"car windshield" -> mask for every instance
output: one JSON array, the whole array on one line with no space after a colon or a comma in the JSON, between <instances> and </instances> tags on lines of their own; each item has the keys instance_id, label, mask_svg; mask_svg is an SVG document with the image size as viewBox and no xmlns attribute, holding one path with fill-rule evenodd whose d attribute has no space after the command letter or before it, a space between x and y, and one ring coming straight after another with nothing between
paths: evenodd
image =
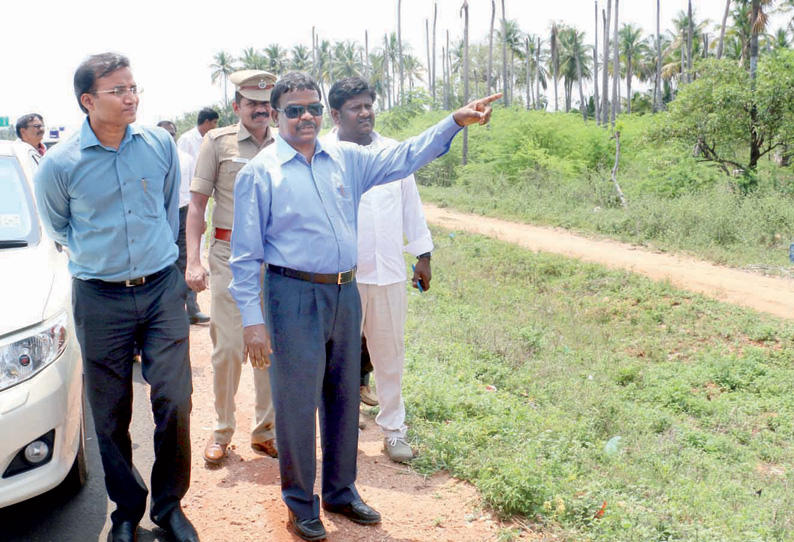
<instances>
[{"instance_id":1,"label":"car windshield","mask_svg":"<svg viewBox=\"0 0 794 542\"><path fill-rule=\"evenodd\" d=\"M35 244L39 239L39 230L32 198L31 192L18 162L14 157L0 156L0 249Z\"/></svg>"}]
</instances>

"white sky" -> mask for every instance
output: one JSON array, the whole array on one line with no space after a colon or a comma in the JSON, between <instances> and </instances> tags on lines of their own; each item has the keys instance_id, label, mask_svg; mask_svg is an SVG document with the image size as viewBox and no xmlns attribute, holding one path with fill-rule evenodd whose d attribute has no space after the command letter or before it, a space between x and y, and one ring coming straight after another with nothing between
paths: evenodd
<instances>
[{"instance_id":1,"label":"white sky","mask_svg":"<svg viewBox=\"0 0 794 542\"><path fill-rule=\"evenodd\" d=\"M365 28L369 30L371 50L386 32L396 31L397 0L295 0L287 2L240 0L209 2L178 0L137 0L130 2L92 2L69 0L38 0L32 4L23 0L1 0L3 5L3 52L0 56L0 116L15 118L32 110L42 113L48 125L78 125L82 119L72 89L73 70L87 55L112 50L128 55L137 82L144 90L139 111L138 122L151 123L222 100L220 87L211 84L209 66L215 53L223 49L237 56L246 47L262 48L274 42L288 48L300 43L310 46L312 23L323 39L355 39L363 45ZM585 29L591 42L594 22L594 0L505 0L508 19L517 19L521 29L546 36L552 19ZM425 62L424 19L432 16L433 0L402 0L403 39L409 42L415 55ZM650 34L655 28L655 0L621 0L620 7L621 22L635 22ZM438 0L438 53L446 29L453 41L462 37L462 21L458 13L463 0ZM490 0L470 0L470 40L485 41L490 23ZM721 21L725 0L692 0L699 17L709 17L715 26ZM686 0L662 0L663 30L680 10L686 10ZM497 0L497 24L501 13L501 0ZM606 5L606 0L599 0L599 10Z\"/></svg>"}]
</instances>

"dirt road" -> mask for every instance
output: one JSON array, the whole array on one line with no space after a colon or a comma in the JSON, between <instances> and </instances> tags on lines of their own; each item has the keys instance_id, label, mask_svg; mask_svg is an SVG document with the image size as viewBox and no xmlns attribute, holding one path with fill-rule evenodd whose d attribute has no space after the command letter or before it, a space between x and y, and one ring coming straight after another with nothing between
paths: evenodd
<instances>
[{"instance_id":1,"label":"dirt road","mask_svg":"<svg viewBox=\"0 0 794 542\"><path fill-rule=\"evenodd\" d=\"M719 300L743 306L784 318L794 318L794 285L790 279L767 277L755 273L733 269L683 256L661 253L614 241L596 239L574 234L562 229L539 227L465 213L426 204L424 208L428 222L447 229L487 235L538 252L548 252L599 264L612 268L629 270L656 280L668 280L677 287L706 295Z\"/></svg>"}]
</instances>

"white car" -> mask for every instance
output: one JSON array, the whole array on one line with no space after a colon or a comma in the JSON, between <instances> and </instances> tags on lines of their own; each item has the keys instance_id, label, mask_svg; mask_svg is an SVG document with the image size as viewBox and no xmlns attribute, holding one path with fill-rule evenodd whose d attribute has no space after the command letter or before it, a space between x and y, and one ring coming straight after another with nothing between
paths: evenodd
<instances>
[{"instance_id":1,"label":"white car","mask_svg":"<svg viewBox=\"0 0 794 542\"><path fill-rule=\"evenodd\" d=\"M87 474L86 461L83 368L71 308L71 279L67 267L67 254L49 238L41 225L33 194L32 167L23 144L0 141L0 300L0 457L0 507L8 506L43 493L64 483L76 490L84 485Z\"/></svg>"}]
</instances>

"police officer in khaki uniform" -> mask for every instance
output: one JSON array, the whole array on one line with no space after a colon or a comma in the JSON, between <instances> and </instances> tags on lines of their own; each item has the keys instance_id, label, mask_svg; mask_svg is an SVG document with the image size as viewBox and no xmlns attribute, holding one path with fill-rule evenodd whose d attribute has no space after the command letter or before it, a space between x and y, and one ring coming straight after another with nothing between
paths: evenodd
<instances>
[{"instance_id":1,"label":"police officer in khaki uniform","mask_svg":"<svg viewBox=\"0 0 794 542\"><path fill-rule=\"evenodd\" d=\"M211 291L211 312L210 333L213 344L212 361L214 377L213 382L217 417L215 429L204 450L205 462L212 464L222 463L235 429L235 397L245 359L241 315L228 289L232 276L229 265L231 231L233 219L233 190L237 174L248 161L274 140L270 127L270 94L277 78L273 74L258 70L245 70L232 73L229 79L236 87L233 109L240 119L236 125L210 130L204 139L197 158L195 174L190 186L191 199L187 222L187 258L186 281L193 290L200 292L209 286ZM274 415L268 370L254 368L253 372L256 398L255 417L251 433L251 447L272 457L278 456L274 435ZM213 226L209 256L210 276L200 262L200 239L206 227L204 217L209 196L214 197Z\"/></svg>"}]
</instances>

